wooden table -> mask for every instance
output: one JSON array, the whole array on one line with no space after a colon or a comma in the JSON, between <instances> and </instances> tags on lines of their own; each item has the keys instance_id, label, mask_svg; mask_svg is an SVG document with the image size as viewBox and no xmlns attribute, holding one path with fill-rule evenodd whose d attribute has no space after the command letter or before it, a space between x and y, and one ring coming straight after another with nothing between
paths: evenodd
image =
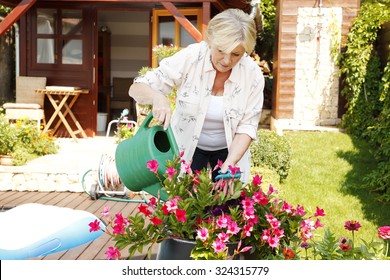
<instances>
[{"instance_id":1,"label":"wooden table","mask_svg":"<svg viewBox=\"0 0 390 280\"><path fill-rule=\"evenodd\" d=\"M57 116L60 118L52 129L54 135L59 127L62 122L73 139L77 140L77 134L81 134L82 138L87 138L87 136L71 109L77 100L80 94L88 94L90 90L84 89L67 90L45 89L38 89L34 91L38 94L45 94L48 98L55 110L53 114L43 130L44 134L48 131L54 122ZM70 125L66 119L67 114L70 116L77 128L77 130L73 130Z\"/></svg>"}]
</instances>

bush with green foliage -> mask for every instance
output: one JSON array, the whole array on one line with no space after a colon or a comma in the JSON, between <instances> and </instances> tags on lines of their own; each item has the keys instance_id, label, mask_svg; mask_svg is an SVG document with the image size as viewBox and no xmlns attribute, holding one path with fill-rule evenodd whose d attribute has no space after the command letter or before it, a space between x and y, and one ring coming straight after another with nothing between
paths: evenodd
<instances>
[{"instance_id":1,"label":"bush with green foliage","mask_svg":"<svg viewBox=\"0 0 390 280\"><path fill-rule=\"evenodd\" d=\"M383 1L364 1L361 7L359 14L352 24L351 29L348 34L348 39L345 52L341 55L340 68L343 78L343 87L341 94L345 96L347 100L347 111L342 120L342 126L346 129L348 133L358 138L368 141L372 146L374 155L378 162L378 165L374 172L364 179L364 180L370 188L380 193L380 200L390 202L390 179L389 181L390 168L388 163L390 154L390 135L389 137L390 125L389 102L390 96L389 92L390 84L390 62L388 62L386 67L382 69L377 51L375 47L379 31L385 22L390 21L390 9L388 5L390 1L381 0Z\"/></svg>"},{"instance_id":2,"label":"bush with green foliage","mask_svg":"<svg viewBox=\"0 0 390 280\"><path fill-rule=\"evenodd\" d=\"M0 113L0 154L5 155L12 155L14 165L23 165L28 161L47 154L54 154L58 152L58 147L54 141L54 138L49 135L38 130L35 123L31 121L21 119L14 123L10 124L3 114Z\"/></svg>"},{"instance_id":3,"label":"bush with green foliage","mask_svg":"<svg viewBox=\"0 0 390 280\"><path fill-rule=\"evenodd\" d=\"M263 129L258 129L258 140L251 143L250 148L252 160L252 167L264 167L268 168L277 172L280 177L281 182L287 178L290 168L291 164L292 150L290 145L287 139L283 136L278 135L274 131Z\"/></svg>"}]
</instances>

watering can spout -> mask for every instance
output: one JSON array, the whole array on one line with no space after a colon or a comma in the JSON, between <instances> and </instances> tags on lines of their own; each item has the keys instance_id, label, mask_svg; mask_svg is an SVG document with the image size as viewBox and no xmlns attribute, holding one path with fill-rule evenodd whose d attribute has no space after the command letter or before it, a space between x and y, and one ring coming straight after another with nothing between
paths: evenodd
<instances>
[{"instance_id":1,"label":"watering can spout","mask_svg":"<svg viewBox=\"0 0 390 280\"><path fill-rule=\"evenodd\" d=\"M115 156L116 165L120 179L125 187L134 192L144 191L164 201L168 199L168 195L162 188L160 180L156 175L147 168L147 162L151 160L156 160L159 165L157 173L160 178L165 172L165 167L167 160L171 160L180 155L173 132L170 126L165 131L161 125L148 127L153 117L151 112L145 119L134 136L119 143L116 149Z\"/></svg>"}]
</instances>

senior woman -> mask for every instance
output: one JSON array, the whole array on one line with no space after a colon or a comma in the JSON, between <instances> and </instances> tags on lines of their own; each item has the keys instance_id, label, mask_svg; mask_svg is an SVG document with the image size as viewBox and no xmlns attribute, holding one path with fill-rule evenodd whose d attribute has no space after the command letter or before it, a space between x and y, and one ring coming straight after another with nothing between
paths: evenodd
<instances>
[{"instance_id":1,"label":"senior woman","mask_svg":"<svg viewBox=\"0 0 390 280\"><path fill-rule=\"evenodd\" d=\"M129 90L129 95L142 104L151 104L154 118L167 129L170 123L180 151L184 152L183 159L191 163L192 170L200 170L210 166L214 171L219 159L222 163L221 172L225 173L230 166L239 166L241 173L241 180L247 183L250 173L250 153L249 148L251 141L257 139L257 131L263 103L264 78L261 69L250 57L256 42L256 28L254 20L240 9L228 9L218 14L211 19L206 30L204 41L190 45L168 58L162 60L158 68L148 72L143 76L137 77ZM170 106L166 97L175 86L177 90L176 107L172 115ZM217 173L216 169L213 173L213 180Z\"/></svg>"}]
</instances>

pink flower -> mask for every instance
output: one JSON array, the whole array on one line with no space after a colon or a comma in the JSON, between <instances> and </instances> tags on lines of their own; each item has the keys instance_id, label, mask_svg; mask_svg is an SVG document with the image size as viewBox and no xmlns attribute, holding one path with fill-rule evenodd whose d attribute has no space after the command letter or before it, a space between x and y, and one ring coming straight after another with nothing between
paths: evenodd
<instances>
[{"instance_id":1,"label":"pink flower","mask_svg":"<svg viewBox=\"0 0 390 280\"><path fill-rule=\"evenodd\" d=\"M294 213L296 215L302 216L302 217L306 215L306 212L304 211L304 207L299 205L300 204L298 204L296 209Z\"/></svg>"},{"instance_id":2,"label":"pink flower","mask_svg":"<svg viewBox=\"0 0 390 280\"><path fill-rule=\"evenodd\" d=\"M107 259L119 259L121 256L119 249L116 246L115 248L111 246L110 246L106 252L105 253L107 257Z\"/></svg>"},{"instance_id":3,"label":"pink flower","mask_svg":"<svg viewBox=\"0 0 390 280\"><path fill-rule=\"evenodd\" d=\"M155 197L151 197L149 200L148 205L149 206L153 208L155 208L157 204L157 199Z\"/></svg>"},{"instance_id":4,"label":"pink flower","mask_svg":"<svg viewBox=\"0 0 390 280\"><path fill-rule=\"evenodd\" d=\"M173 167L169 167L168 169L167 167L166 174L168 174L168 177L171 181L173 177L177 172L177 170Z\"/></svg>"},{"instance_id":5,"label":"pink flower","mask_svg":"<svg viewBox=\"0 0 390 280\"><path fill-rule=\"evenodd\" d=\"M226 228L231 221L231 217L229 216L221 215L223 216L218 217L217 222L217 228Z\"/></svg>"},{"instance_id":6,"label":"pink flower","mask_svg":"<svg viewBox=\"0 0 390 280\"><path fill-rule=\"evenodd\" d=\"M260 176L257 174L253 177L252 182L255 188L256 187L257 187L261 185L262 183L262 176Z\"/></svg>"},{"instance_id":7,"label":"pink flower","mask_svg":"<svg viewBox=\"0 0 390 280\"><path fill-rule=\"evenodd\" d=\"M197 238L203 241L204 242L206 241L209 236L208 229L206 228L200 228L202 229L198 229L197 232Z\"/></svg>"},{"instance_id":8,"label":"pink flower","mask_svg":"<svg viewBox=\"0 0 390 280\"><path fill-rule=\"evenodd\" d=\"M232 175L232 177L234 177L236 173L240 173L240 169L239 167L231 166L229 164L229 169Z\"/></svg>"},{"instance_id":9,"label":"pink flower","mask_svg":"<svg viewBox=\"0 0 390 280\"><path fill-rule=\"evenodd\" d=\"M151 160L147 162L147 168L152 172L157 174L158 166L159 166L157 160Z\"/></svg>"},{"instance_id":10,"label":"pink flower","mask_svg":"<svg viewBox=\"0 0 390 280\"><path fill-rule=\"evenodd\" d=\"M179 222L185 222L186 220L186 212L185 210L177 209L176 212L176 216Z\"/></svg>"},{"instance_id":11,"label":"pink flower","mask_svg":"<svg viewBox=\"0 0 390 280\"><path fill-rule=\"evenodd\" d=\"M244 215L244 219L247 220L251 220L255 218L256 217L255 213L255 209L252 205L251 207L244 208L243 215Z\"/></svg>"},{"instance_id":12,"label":"pink flower","mask_svg":"<svg viewBox=\"0 0 390 280\"><path fill-rule=\"evenodd\" d=\"M314 225L315 230L316 229L320 227L323 227L323 224L321 224L319 219L317 219Z\"/></svg>"},{"instance_id":13,"label":"pink flower","mask_svg":"<svg viewBox=\"0 0 390 280\"><path fill-rule=\"evenodd\" d=\"M166 209L169 212L174 212L177 208L177 199L172 199L170 200L165 203Z\"/></svg>"},{"instance_id":14,"label":"pink flower","mask_svg":"<svg viewBox=\"0 0 390 280\"><path fill-rule=\"evenodd\" d=\"M122 216L122 213L117 213L115 216L115 218L114 223L117 224L124 225L128 225L129 223L129 221Z\"/></svg>"},{"instance_id":15,"label":"pink flower","mask_svg":"<svg viewBox=\"0 0 390 280\"><path fill-rule=\"evenodd\" d=\"M240 231L240 226L239 228L237 224L235 221L231 223L228 226L227 230L227 234L231 234L235 235L236 234Z\"/></svg>"},{"instance_id":16,"label":"pink flower","mask_svg":"<svg viewBox=\"0 0 390 280\"><path fill-rule=\"evenodd\" d=\"M275 236L275 237L270 236L270 237L267 241L269 245L271 248L275 248L280 246L279 242L280 240L279 238Z\"/></svg>"},{"instance_id":17,"label":"pink flower","mask_svg":"<svg viewBox=\"0 0 390 280\"><path fill-rule=\"evenodd\" d=\"M105 206L102 211L101 213L102 215L103 216L107 218L110 216L110 208L109 206Z\"/></svg>"},{"instance_id":18,"label":"pink flower","mask_svg":"<svg viewBox=\"0 0 390 280\"><path fill-rule=\"evenodd\" d=\"M90 233L91 232L95 232L101 229L100 225L100 221L96 219L94 220L96 221L89 223L90 230L89 228Z\"/></svg>"},{"instance_id":19,"label":"pink flower","mask_svg":"<svg viewBox=\"0 0 390 280\"><path fill-rule=\"evenodd\" d=\"M192 174L191 164L187 162L183 161L180 167L181 172L186 173L190 175Z\"/></svg>"},{"instance_id":20,"label":"pink flower","mask_svg":"<svg viewBox=\"0 0 390 280\"><path fill-rule=\"evenodd\" d=\"M383 226L378 228L378 234L379 238L386 240L390 239L390 226Z\"/></svg>"},{"instance_id":21,"label":"pink flower","mask_svg":"<svg viewBox=\"0 0 390 280\"><path fill-rule=\"evenodd\" d=\"M223 232L219 233L218 232L217 237L218 239L225 243L229 241L229 235L227 233Z\"/></svg>"},{"instance_id":22,"label":"pink flower","mask_svg":"<svg viewBox=\"0 0 390 280\"><path fill-rule=\"evenodd\" d=\"M223 252L226 247L225 242L224 244L221 240L217 239L216 241L212 243L212 247L214 248L214 252L217 253Z\"/></svg>"},{"instance_id":23,"label":"pink flower","mask_svg":"<svg viewBox=\"0 0 390 280\"><path fill-rule=\"evenodd\" d=\"M123 234L125 233L124 224L115 224L113 227L113 234Z\"/></svg>"},{"instance_id":24,"label":"pink flower","mask_svg":"<svg viewBox=\"0 0 390 280\"><path fill-rule=\"evenodd\" d=\"M243 235L247 237L250 237L251 235L251 233L253 229L253 224L249 223L245 225L244 224L243 231Z\"/></svg>"},{"instance_id":25,"label":"pink flower","mask_svg":"<svg viewBox=\"0 0 390 280\"><path fill-rule=\"evenodd\" d=\"M358 230L361 226L359 222L358 221L350 220L351 221L347 221L344 226L345 228L346 229L350 231L358 231Z\"/></svg>"},{"instance_id":26,"label":"pink flower","mask_svg":"<svg viewBox=\"0 0 390 280\"><path fill-rule=\"evenodd\" d=\"M220 159L219 161L218 159L217 164L215 168L222 168L223 163Z\"/></svg>"},{"instance_id":27,"label":"pink flower","mask_svg":"<svg viewBox=\"0 0 390 280\"><path fill-rule=\"evenodd\" d=\"M281 211L284 211L288 214L292 213L293 210L292 205L289 204L285 201L284 200L281 208Z\"/></svg>"},{"instance_id":28,"label":"pink flower","mask_svg":"<svg viewBox=\"0 0 390 280\"><path fill-rule=\"evenodd\" d=\"M269 200L261 190L257 192L254 192L252 199L257 203L261 204L259 205L264 205L268 204Z\"/></svg>"},{"instance_id":29,"label":"pink flower","mask_svg":"<svg viewBox=\"0 0 390 280\"><path fill-rule=\"evenodd\" d=\"M264 241L268 241L268 240L271 236L270 230L266 229L264 229L262 235L261 234L261 239Z\"/></svg>"},{"instance_id":30,"label":"pink flower","mask_svg":"<svg viewBox=\"0 0 390 280\"><path fill-rule=\"evenodd\" d=\"M245 198L245 199L241 201L241 205L242 204L244 209L246 209L248 207L253 207L254 203L254 200L253 200L249 198Z\"/></svg>"}]
</instances>

